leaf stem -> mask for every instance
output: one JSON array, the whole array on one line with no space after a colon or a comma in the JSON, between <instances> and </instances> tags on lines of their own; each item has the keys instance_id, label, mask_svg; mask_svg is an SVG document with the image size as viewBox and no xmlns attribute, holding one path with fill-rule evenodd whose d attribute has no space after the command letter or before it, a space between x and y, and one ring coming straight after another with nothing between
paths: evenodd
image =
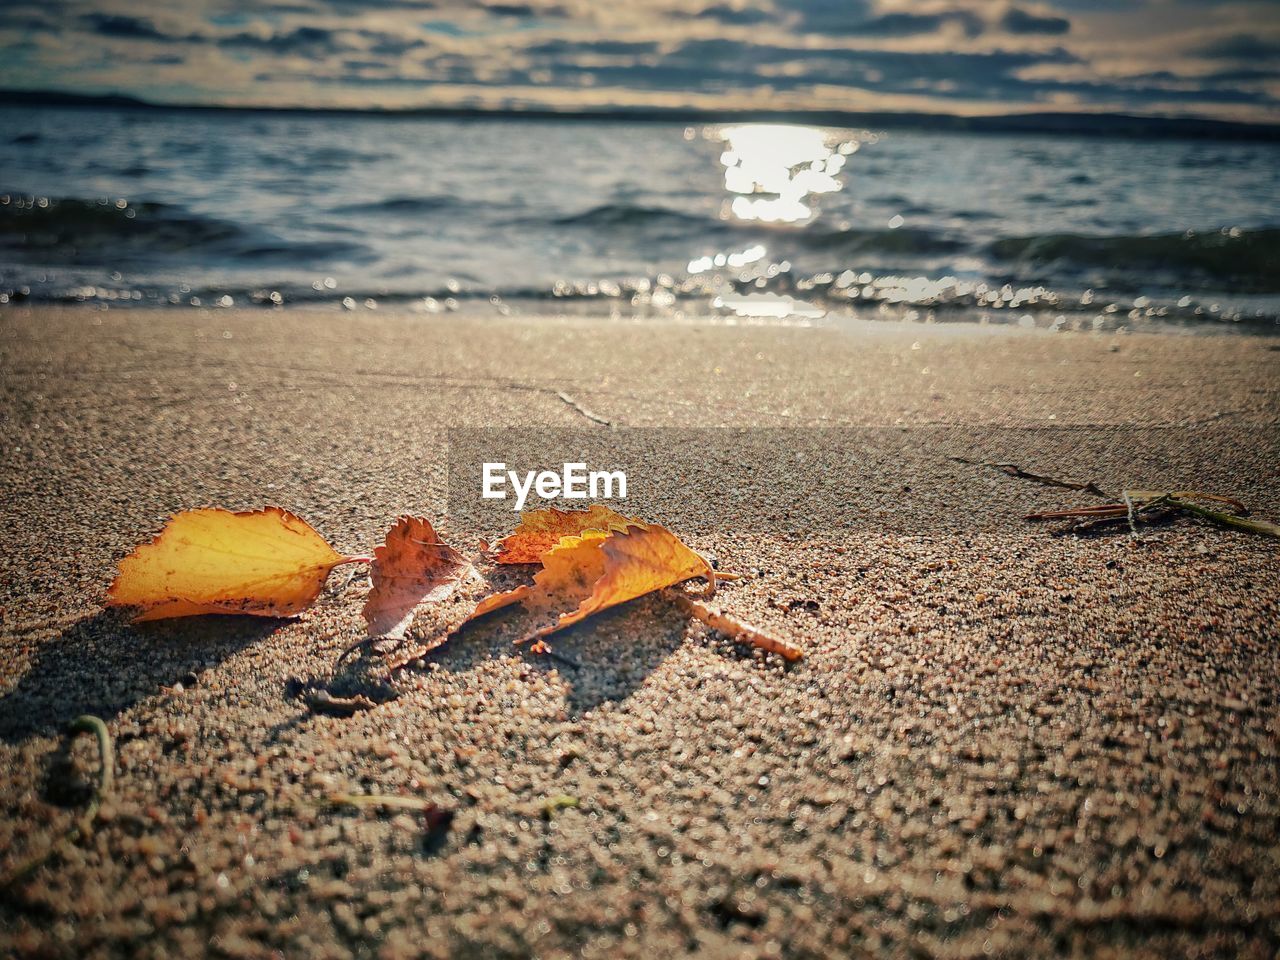
<instances>
[{"instance_id":1,"label":"leaf stem","mask_svg":"<svg viewBox=\"0 0 1280 960\"><path fill-rule=\"evenodd\" d=\"M804 655L802 650L786 641L769 635L755 627L738 620L719 610L701 603L681 591L669 589L664 592L682 612L739 642L777 654L789 662L797 661Z\"/></svg>"}]
</instances>

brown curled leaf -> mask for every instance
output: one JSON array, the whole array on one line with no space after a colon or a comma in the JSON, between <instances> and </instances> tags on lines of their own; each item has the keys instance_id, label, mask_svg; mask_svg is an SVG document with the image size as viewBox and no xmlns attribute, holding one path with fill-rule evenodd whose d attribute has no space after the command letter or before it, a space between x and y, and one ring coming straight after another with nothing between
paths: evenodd
<instances>
[{"instance_id":1,"label":"brown curled leaf","mask_svg":"<svg viewBox=\"0 0 1280 960\"><path fill-rule=\"evenodd\" d=\"M371 572L372 587L362 611L371 637L402 637L412 621L415 609L422 603L439 602L447 598L472 571L472 565L457 551L443 542L425 518L403 516L387 534L385 544L375 549Z\"/></svg>"}]
</instances>

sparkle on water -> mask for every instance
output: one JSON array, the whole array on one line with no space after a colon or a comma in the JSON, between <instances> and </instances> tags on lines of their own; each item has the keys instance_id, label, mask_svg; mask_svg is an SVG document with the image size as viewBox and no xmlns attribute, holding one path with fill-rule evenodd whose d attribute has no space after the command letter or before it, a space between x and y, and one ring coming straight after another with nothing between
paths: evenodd
<instances>
[{"instance_id":1,"label":"sparkle on water","mask_svg":"<svg viewBox=\"0 0 1280 960\"><path fill-rule=\"evenodd\" d=\"M720 133L726 147L719 160L724 166L725 189L734 195L730 205L731 214L740 220L770 223L799 223L811 219L815 213L812 197L841 190L842 184L838 177L845 165L847 156L856 150L856 143L839 141L818 128L793 125L749 124L721 128Z\"/></svg>"}]
</instances>

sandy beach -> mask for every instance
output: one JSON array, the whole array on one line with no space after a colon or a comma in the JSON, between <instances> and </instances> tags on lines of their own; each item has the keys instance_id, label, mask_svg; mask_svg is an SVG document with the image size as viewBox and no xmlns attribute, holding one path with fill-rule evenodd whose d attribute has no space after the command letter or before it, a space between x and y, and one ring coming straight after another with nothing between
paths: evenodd
<instances>
[{"instance_id":1,"label":"sandy beach","mask_svg":"<svg viewBox=\"0 0 1280 960\"><path fill-rule=\"evenodd\" d=\"M1130 535L1062 536L1022 515L1093 498L1005 474L995 463L1104 488L1197 489L1240 498L1261 517L1280 521L1280 337L1056 334L997 326L855 322L817 329L577 317L316 310L101 310L0 308L0 875L57 841L84 808L98 774L94 739L63 732L79 713L101 716L116 742L116 783L91 833L0 895L0 954L24 957L785 957L1180 956L1273 957L1280 946L1280 644L1280 548L1276 542L1185 519ZM471 516L449 468L459 435L483 445L487 427L615 452L637 471L628 511L662 521L745 579L722 588L723 606L806 649L791 667L688 623L658 597L637 601L564 634L554 660L512 647L512 623L479 623L394 678L371 656L334 674L340 652L362 636L363 572L336 572L317 608L293 622L207 618L135 628L101 606L118 560L184 507L282 505L307 519L342 551L367 552L400 513L428 515L460 549L505 532L495 513ZM411 812L327 807L332 793L421 797L454 814L444 829ZM348 718L312 714L296 691L326 685L389 700Z\"/></svg>"}]
</instances>

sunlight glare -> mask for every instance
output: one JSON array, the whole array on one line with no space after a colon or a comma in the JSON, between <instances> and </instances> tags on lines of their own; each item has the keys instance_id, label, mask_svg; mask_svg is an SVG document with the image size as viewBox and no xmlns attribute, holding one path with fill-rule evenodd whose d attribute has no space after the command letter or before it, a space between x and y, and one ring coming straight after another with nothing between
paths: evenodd
<instances>
[{"instance_id":1,"label":"sunlight glare","mask_svg":"<svg viewBox=\"0 0 1280 960\"><path fill-rule=\"evenodd\" d=\"M796 223L815 216L811 198L816 195L839 191L843 184L836 178L846 164L846 155L829 143L828 135L818 128L784 124L748 124L722 128L720 132L727 146L720 156L727 190L736 195L729 206L737 219L773 223Z\"/></svg>"}]
</instances>

